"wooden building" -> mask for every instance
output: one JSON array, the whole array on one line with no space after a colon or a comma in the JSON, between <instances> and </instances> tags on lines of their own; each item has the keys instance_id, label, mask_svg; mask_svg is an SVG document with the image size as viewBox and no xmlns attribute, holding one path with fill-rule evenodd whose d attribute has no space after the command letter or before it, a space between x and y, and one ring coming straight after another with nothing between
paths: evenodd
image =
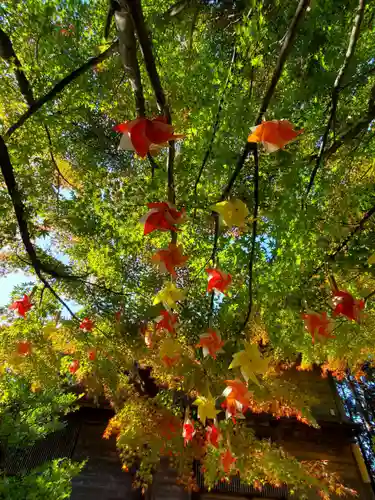
<instances>
[{"instance_id":1,"label":"wooden building","mask_svg":"<svg viewBox=\"0 0 375 500\"><path fill-rule=\"evenodd\" d=\"M270 438L296 457L303 460L328 460L331 469L339 474L344 484L357 490L361 500L375 500L370 476L356 442L356 436L360 431L359 427L348 418L332 380L321 378L317 372L299 372L298 379L301 387L312 383L320 404L312 410L320 425L320 429L312 428L293 419L276 419L267 414L251 415L248 422L259 437ZM101 437L109 419L113 414L110 409L98 408L91 406L84 406L77 412L70 415L65 430L55 433L20 455L6 457L3 466L10 475L30 469L47 460L60 457L69 457L75 460L89 459L82 473L73 482L72 500L138 500L143 497L140 492L132 490L130 475L122 471L115 444L115 438L106 440ZM162 463L151 488L147 495L150 500L229 500L237 498L237 500L262 498L277 499L298 498L289 493L287 487L275 488L267 485L260 491L242 484L236 479L229 485L220 483L216 489L210 492L205 491L203 478L198 468L196 472L201 489L199 493L189 494L177 485L175 473L169 468L167 463ZM311 494L310 499L319 499L317 495Z\"/></svg>"}]
</instances>

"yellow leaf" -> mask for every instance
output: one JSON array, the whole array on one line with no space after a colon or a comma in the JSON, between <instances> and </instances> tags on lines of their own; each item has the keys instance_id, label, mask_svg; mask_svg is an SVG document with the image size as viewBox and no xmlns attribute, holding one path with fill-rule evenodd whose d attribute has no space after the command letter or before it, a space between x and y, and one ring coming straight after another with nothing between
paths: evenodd
<instances>
[{"instance_id":1,"label":"yellow leaf","mask_svg":"<svg viewBox=\"0 0 375 500\"><path fill-rule=\"evenodd\" d=\"M371 265L375 264L375 253L369 257L368 260L368 264Z\"/></svg>"},{"instance_id":2,"label":"yellow leaf","mask_svg":"<svg viewBox=\"0 0 375 500\"><path fill-rule=\"evenodd\" d=\"M257 346L244 341L245 348L244 350L234 354L232 362L229 367L230 369L238 367L240 368L242 375L246 381L251 380L258 385L260 385L259 381L256 374L264 374L267 370L270 362L270 358L263 358L261 355Z\"/></svg>"},{"instance_id":3,"label":"yellow leaf","mask_svg":"<svg viewBox=\"0 0 375 500\"><path fill-rule=\"evenodd\" d=\"M64 159L57 157L55 157L56 164L61 174L66 180L60 179L61 183L67 187L72 188L70 187L74 186L78 188L81 187L81 183L79 177L72 166L70 162Z\"/></svg>"},{"instance_id":4,"label":"yellow leaf","mask_svg":"<svg viewBox=\"0 0 375 500\"><path fill-rule=\"evenodd\" d=\"M174 283L169 283L158 293L153 302L154 305L162 302L164 306L169 309L176 307L176 302L184 300L186 294L183 290L176 287Z\"/></svg>"},{"instance_id":5,"label":"yellow leaf","mask_svg":"<svg viewBox=\"0 0 375 500\"><path fill-rule=\"evenodd\" d=\"M210 395L209 397L205 397L201 396L196 399L193 404L198 407L198 417L205 426L206 419L215 419L220 410L216 410L215 403L215 399Z\"/></svg>"},{"instance_id":6,"label":"yellow leaf","mask_svg":"<svg viewBox=\"0 0 375 500\"><path fill-rule=\"evenodd\" d=\"M249 213L247 207L241 200L237 199L232 199L234 200L220 202L212 207L213 210L221 215L226 225L231 226L237 226L241 227L245 225L245 220Z\"/></svg>"}]
</instances>

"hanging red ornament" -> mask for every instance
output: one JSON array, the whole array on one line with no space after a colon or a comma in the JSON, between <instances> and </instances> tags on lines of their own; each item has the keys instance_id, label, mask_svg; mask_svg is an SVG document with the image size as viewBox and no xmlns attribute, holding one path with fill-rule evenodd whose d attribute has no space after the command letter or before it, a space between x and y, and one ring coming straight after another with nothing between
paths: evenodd
<instances>
[{"instance_id":1,"label":"hanging red ornament","mask_svg":"<svg viewBox=\"0 0 375 500\"><path fill-rule=\"evenodd\" d=\"M200 342L195 347L202 347L204 357L211 355L216 360L216 354L224 352L222 348L225 342L221 340L220 334L213 330L214 329L209 329L207 333L200 335Z\"/></svg>"},{"instance_id":2,"label":"hanging red ornament","mask_svg":"<svg viewBox=\"0 0 375 500\"><path fill-rule=\"evenodd\" d=\"M232 279L231 275L224 272L219 269L208 268L206 271L208 274L208 282L207 291L210 292L214 290L218 291L226 295L226 291L229 287L231 285Z\"/></svg>"},{"instance_id":3,"label":"hanging red ornament","mask_svg":"<svg viewBox=\"0 0 375 500\"><path fill-rule=\"evenodd\" d=\"M178 316L177 314L171 313L165 310L163 310L158 318L156 318L157 321L155 326L157 331L164 330L165 330L171 333L174 333L175 329L175 323L177 322Z\"/></svg>"},{"instance_id":4,"label":"hanging red ornament","mask_svg":"<svg viewBox=\"0 0 375 500\"><path fill-rule=\"evenodd\" d=\"M353 321L360 322L361 312L365 308L365 303L364 299L357 300L347 291L338 290L333 293L333 303L335 307L333 314L335 316L340 315L340 314L345 316L349 319Z\"/></svg>"},{"instance_id":5,"label":"hanging red ornament","mask_svg":"<svg viewBox=\"0 0 375 500\"><path fill-rule=\"evenodd\" d=\"M76 359L72 361L69 366L69 372L73 374L75 374L79 368L80 364L78 360L77 361Z\"/></svg>"},{"instance_id":6,"label":"hanging red ornament","mask_svg":"<svg viewBox=\"0 0 375 500\"><path fill-rule=\"evenodd\" d=\"M94 322L87 317L83 319L79 326L79 328L87 332L91 332L94 327Z\"/></svg>"},{"instance_id":7,"label":"hanging red ornament","mask_svg":"<svg viewBox=\"0 0 375 500\"><path fill-rule=\"evenodd\" d=\"M146 204L151 210L141 218L140 222L144 224L144 236L156 230L165 231L178 231L178 229L174 226L183 222L185 217L185 210L179 211L174 207L174 205L168 202L155 202Z\"/></svg>"},{"instance_id":8,"label":"hanging red ornament","mask_svg":"<svg viewBox=\"0 0 375 500\"><path fill-rule=\"evenodd\" d=\"M188 442L190 442L193 438L196 432L194 428L194 425L192 421L188 418L186 418L183 425L183 431L184 445L186 446Z\"/></svg>"},{"instance_id":9,"label":"hanging red ornament","mask_svg":"<svg viewBox=\"0 0 375 500\"><path fill-rule=\"evenodd\" d=\"M17 354L21 355L22 356L26 356L30 354L31 354L32 349L32 345L31 342L27 341L19 341L17 345Z\"/></svg>"},{"instance_id":10,"label":"hanging red ornament","mask_svg":"<svg viewBox=\"0 0 375 500\"><path fill-rule=\"evenodd\" d=\"M142 158L146 157L149 152L157 151L160 147L167 146L169 141L179 139L185 137L182 135L175 135L173 126L168 124L166 117L161 116L151 119L141 117L122 123L114 127L114 130L123 134L121 138L119 149L135 151Z\"/></svg>"},{"instance_id":11,"label":"hanging red ornament","mask_svg":"<svg viewBox=\"0 0 375 500\"><path fill-rule=\"evenodd\" d=\"M26 313L32 308L32 304L28 295L25 294L22 299L14 301L9 307L9 309L13 310L17 310L18 314L23 317L25 317Z\"/></svg>"}]
</instances>

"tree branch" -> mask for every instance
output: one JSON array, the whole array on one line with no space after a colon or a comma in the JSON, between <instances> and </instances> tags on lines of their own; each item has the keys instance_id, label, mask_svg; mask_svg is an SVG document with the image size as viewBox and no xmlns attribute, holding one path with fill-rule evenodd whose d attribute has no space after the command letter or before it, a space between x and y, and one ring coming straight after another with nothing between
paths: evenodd
<instances>
[{"instance_id":1,"label":"tree branch","mask_svg":"<svg viewBox=\"0 0 375 500\"><path fill-rule=\"evenodd\" d=\"M48 268L40 262L36 254L35 248L31 242L30 234L28 228L26 216L26 212L14 175L7 148L3 139L0 135L0 167L10 196L12 201L23 243L27 253L29 256L33 267L37 276L47 289L48 288L55 297L69 312L74 319L79 320L64 301L55 291L42 274L42 270L57 278L61 276L59 274Z\"/></svg>"},{"instance_id":2,"label":"tree branch","mask_svg":"<svg viewBox=\"0 0 375 500\"><path fill-rule=\"evenodd\" d=\"M331 156L344 144L348 142L358 136L362 131L367 130L370 124L375 118L375 84L371 90L368 105L368 110L365 116L360 119L352 126L344 131L340 136L326 151L323 156L326 160Z\"/></svg>"},{"instance_id":3,"label":"tree branch","mask_svg":"<svg viewBox=\"0 0 375 500\"><path fill-rule=\"evenodd\" d=\"M258 125L261 123L263 116L267 110L270 102L275 91L278 82L281 76L286 60L289 54L297 32L298 27L311 0L300 0L297 9L285 36L284 41L269 85L260 107L258 115L254 125ZM241 171L247 157L252 149L251 145L247 142L241 155L237 161L236 167L227 185L222 194L221 201L223 201L229 194L233 186L236 179Z\"/></svg>"},{"instance_id":4,"label":"tree branch","mask_svg":"<svg viewBox=\"0 0 375 500\"><path fill-rule=\"evenodd\" d=\"M342 251L355 236L364 229L365 226L368 221L375 213L375 204L371 209L364 214L362 218L356 226L338 246L333 251L328 254L326 260L311 273L309 277L310 278L320 271L324 266L325 262L328 260L334 260L337 254Z\"/></svg>"},{"instance_id":5,"label":"tree branch","mask_svg":"<svg viewBox=\"0 0 375 500\"><path fill-rule=\"evenodd\" d=\"M27 103L31 108L35 103L35 99L33 94L32 87L22 68L22 66L13 48L12 43L8 35L0 28L0 56L7 61L11 60L15 61L16 68L15 73L19 88ZM66 178L64 177L59 168L53 154L53 148L50 133L48 127L44 125L48 140L51 160L56 170L63 180L74 188Z\"/></svg>"},{"instance_id":6,"label":"tree branch","mask_svg":"<svg viewBox=\"0 0 375 500\"><path fill-rule=\"evenodd\" d=\"M253 270L255 255L255 251L257 232L257 227L259 204L259 164L258 147L256 143L252 150L254 158L254 197L253 218L252 227L251 248L249 262L249 270L248 275L249 281L248 285L249 295L249 301L247 314L243 325L241 331L246 327L248 323L251 316L253 303Z\"/></svg>"},{"instance_id":7,"label":"tree branch","mask_svg":"<svg viewBox=\"0 0 375 500\"><path fill-rule=\"evenodd\" d=\"M11 41L8 35L0 28L0 56L6 61L10 63L14 62L15 66L14 72L18 83L19 88L27 103L30 106L35 102L31 86L25 74L22 69L22 65L15 52Z\"/></svg>"},{"instance_id":8,"label":"tree branch","mask_svg":"<svg viewBox=\"0 0 375 500\"><path fill-rule=\"evenodd\" d=\"M45 104L55 98L62 90L90 68L111 56L118 48L118 42L116 41L107 49L102 53L97 56L91 58L85 63L65 77L59 82L48 92L38 100L34 101L27 111L18 119L18 121L9 128L5 135L8 138Z\"/></svg>"},{"instance_id":9,"label":"tree branch","mask_svg":"<svg viewBox=\"0 0 375 500\"><path fill-rule=\"evenodd\" d=\"M194 196L197 200L197 188L200 182L201 177L204 169L212 150L213 145L219 125L220 117L225 98L226 93L227 89L230 79L236 56L236 41L234 45L231 61L226 80L219 102L211 137L209 145L204 157L196 180L194 186Z\"/></svg>"},{"instance_id":10,"label":"tree branch","mask_svg":"<svg viewBox=\"0 0 375 500\"><path fill-rule=\"evenodd\" d=\"M169 124L172 124L170 109L167 103L165 95L158 72L153 52L151 39L146 25L140 0L121 0L120 3L128 7L131 13L141 49L146 68L156 99L159 111L165 115ZM174 205L176 202L174 174L175 145L175 141L169 141L169 146L167 166L168 188L168 201ZM177 241L177 232L171 232L171 240L174 245Z\"/></svg>"},{"instance_id":11,"label":"tree branch","mask_svg":"<svg viewBox=\"0 0 375 500\"><path fill-rule=\"evenodd\" d=\"M142 117L145 116L145 103L139 65L137 57L137 51L133 20L127 9L121 9L114 12L115 21L116 25L119 42L119 49L121 60L125 70L125 72L130 81L134 93L136 106L136 112L138 117Z\"/></svg>"},{"instance_id":12,"label":"tree branch","mask_svg":"<svg viewBox=\"0 0 375 500\"><path fill-rule=\"evenodd\" d=\"M353 57L357 42L359 37L361 24L363 19L366 0L359 0L357 14L354 21L348 46L344 61L338 72L332 91L330 113L320 146L318 156L314 167L312 171L306 193L306 198L307 198L313 186L316 175L321 164L331 128L335 118L338 103L341 84L351 59Z\"/></svg>"},{"instance_id":13,"label":"tree branch","mask_svg":"<svg viewBox=\"0 0 375 500\"><path fill-rule=\"evenodd\" d=\"M148 30L146 25L140 0L120 0L121 5L128 6L131 13L141 48L147 72L149 76L151 84L152 85L160 112L166 115L169 123L171 123L171 119L164 92L162 88L160 78L157 69L155 59L153 53L152 46Z\"/></svg>"}]
</instances>

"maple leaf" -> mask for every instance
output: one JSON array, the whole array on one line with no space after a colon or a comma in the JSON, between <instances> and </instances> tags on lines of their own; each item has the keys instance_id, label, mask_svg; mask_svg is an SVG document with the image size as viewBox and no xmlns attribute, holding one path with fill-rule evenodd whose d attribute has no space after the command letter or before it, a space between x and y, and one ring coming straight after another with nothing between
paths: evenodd
<instances>
[{"instance_id":1,"label":"maple leaf","mask_svg":"<svg viewBox=\"0 0 375 500\"><path fill-rule=\"evenodd\" d=\"M234 399L241 405L241 409L244 413L250 405L252 392L251 394L248 390L248 388L241 380L235 379L237 380L226 380L227 388L222 392L225 397L229 397Z\"/></svg>"},{"instance_id":2,"label":"maple leaf","mask_svg":"<svg viewBox=\"0 0 375 500\"><path fill-rule=\"evenodd\" d=\"M17 354L22 355L20 356L25 356L29 354L31 354L32 349L32 345L31 342L27 341L19 341L17 345Z\"/></svg>"},{"instance_id":3,"label":"maple leaf","mask_svg":"<svg viewBox=\"0 0 375 500\"><path fill-rule=\"evenodd\" d=\"M175 308L177 302L185 299L186 294L183 290L176 287L174 283L168 283L157 295L154 299L153 304L163 303L164 307L169 308Z\"/></svg>"},{"instance_id":4,"label":"maple leaf","mask_svg":"<svg viewBox=\"0 0 375 500\"><path fill-rule=\"evenodd\" d=\"M219 334L210 328L207 333L200 335L200 342L195 347L202 347L204 357L211 355L215 360L217 352L225 352L221 349L225 342L221 340L221 338Z\"/></svg>"},{"instance_id":5,"label":"maple leaf","mask_svg":"<svg viewBox=\"0 0 375 500\"><path fill-rule=\"evenodd\" d=\"M185 212L184 208L181 212L176 209L174 205L168 202L154 202L146 204L150 210L148 213L141 217L140 222L144 224L144 236L156 230L165 231L178 231L174 224L181 224L185 219Z\"/></svg>"},{"instance_id":6,"label":"maple leaf","mask_svg":"<svg viewBox=\"0 0 375 500\"><path fill-rule=\"evenodd\" d=\"M308 313L303 313L301 316L304 321L306 330L308 330L312 337L312 343L315 344L315 335L317 335L328 338L336 338L330 334L333 328L333 322L328 317L326 312L321 313L311 312Z\"/></svg>"},{"instance_id":7,"label":"maple leaf","mask_svg":"<svg viewBox=\"0 0 375 500\"><path fill-rule=\"evenodd\" d=\"M222 438L221 434L218 428L213 424L211 426L207 426L206 431L206 441L210 444L216 448L218 448L218 444L219 442Z\"/></svg>"},{"instance_id":8,"label":"maple leaf","mask_svg":"<svg viewBox=\"0 0 375 500\"><path fill-rule=\"evenodd\" d=\"M194 423L188 418L186 418L183 425L183 433L182 433L184 440L184 445L186 446L188 442L190 442L193 438L196 432L194 428Z\"/></svg>"},{"instance_id":9,"label":"maple leaf","mask_svg":"<svg viewBox=\"0 0 375 500\"><path fill-rule=\"evenodd\" d=\"M269 152L274 152L280 149L284 148L284 146L293 140L304 131L302 130L296 132L293 128L293 124L286 120L273 120L271 121L265 121L255 127L251 128L252 132L248 138L248 142L261 142L268 153Z\"/></svg>"},{"instance_id":10,"label":"maple leaf","mask_svg":"<svg viewBox=\"0 0 375 500\"><path fill-rule=\"evenodd\" d=\"M159 355L165 366L170 367L175 365L180 360L181 354L181 347L178 342L171 338L165 338L161 343L159 349Z\"/></svg>"},{"instance_id":11,"label":"maple leaf","mask_svg":"<svg viewBox=\"0 0 375 500\"><path fill-rule=\"evenodd\" d=\"M220 455L222 465L225 472L228 473L230 472L237 459L234 457L229 449L228 449Z\"/></svg>"},{"instance_id":12,"label":"maple leaf","mask_svg":"<svg viewBox=\"0 0 375 500\"><path fill-rule=\"evenodd\" d=\"M88 358L90 361L94 361L96 358L97 353L96 349L92 348L93 349L89 349L87 355L88 353Z\"/></svg>"},{"instance_id":13,"label":"maple leaf","mask_svg":"<svg viewBox=\"0 0 375 500\"><path fill-rule=\"evenodd\" d=\"M183 255L182 245L178 245L170 243L167 249L163 249L156 252L152 257L152 261L158 265L160 271L164 273L169 273L175 277L176 275L175 267L180 266L184 266L189 257Z\"/></svg>"},{"instance_id":14,"label":"maple leaf","mask_svg":"<svg viewBox=\"0 0 375 500\"><path fill-rule=\"evenodd\" d=\"M75 360L72 361L69 366L69 372L73 374L78 370L80 365L79 361L75 359Z\"/></svg>"},{"instance_id":15,"label":"maple leaf","mask_svg":"<svg viewBox=\"0 0 375 500\"><path fill-rule=\"evenodd\" d=\"M25 294L22 299L17 300L10 305L9 309L13 310L17 310L18 314L23 317L25 317L27 312L32 308L32 304L28 295Z\"/></svg>"},{"instance_id":16,"label":"maple leaf","mask_svg":"<svg viewBox=\"0 0 375 500\"><path fill-rule=\"evenodd\" d=\"M162 330L166 330L171 333L175 332L175 328L174 326L177 321L179 315L175 314L171 314L169 311L163 310L160 316L155 320L157 321L155 326L157 331Z\"/></svg>"},{"instance_id":17,"label":"maple leaf","mask_svg":"<svg viewBox=\"0 0 375 500\"><path fill-rule=\"evenodd\" d=\"M208 282L207 291L210 292L214 290L218 291L225 294L227 289L231 285L232 279L231 275L224 272L219 269L209 268L205 270L208 275Z\"/></svg>"},{"instance_id":18,"label":"maple leaf","mask_svg":"<svg viewBox=\"0 0 375 500\"><path fill-rule=\"evenodd\" d=\"M360 321L361 312L365 306L365 302L363 299L359 300L355 299L349 292L339 290L334 292L333 297L333 303L335 307L333 314L335 316L339 315L343 315L352 320L358 322Z\"/></svg>"},{"instance_id":19,"label":"maple leaf","mask_svg":"<svg viewBox=\"0 0 375 500\"><path fill-rule=\"evenodd\" d=\"M79 328L87 332L91 332L94 327L94 322L87 317L83 319L79 326Z\"/></svg>"},{"instance_id":20,"label":"maple leaf","mask_svg":"<svg viewBox=\"0 0 375 500\"><path fill-rule=\"evenodd\" d=\"M216 204L212 207L212 210L220 214L224 221L227 226L234 226L243 227L245 224L245 220L249 213L247 206L241 200L237 199L233 199L229 201L223 201Z\"/></svg>"},{"instance_id":21,"label":"maple leaf","mask_svg":"<svg viewBox=\"0 0 375 500\"><path fill-rule=\"evenodd\" d=\"M160 146L167 146L169 141L179 139L185 137L182 135L174 135L174 127L167 123L166 117L161 116L151 119L152 120L143 117L139 117L133 120L122 123L114 127L114 130L123 134L120 141L119 149L135 151L142 158L146 157L148 153L154 150L160 149Z\"/></svg>"},{"instance_id":22,"label":"maple leaf","mask_svg":"<svg viewBox=\"0 0 375 500\"><path fill-rule=\"evenodd\" d=\"M204 426L207 418L210 419L215 419L220 410L216 410L215 404L215 400L211 395L208 397L200 396L192 403L198 407L198 417L202 422Z\"/></svg>"},{"instance_id":23,"label":"maple leaf","mask_svg":"<svg viewBox=\"0 0 375 500\"><path fill-rule=\"evenodd\" d=\"M234 354L232 362L229 367L230 369L234 368L239 367L244 378L247 383L249 379L258 385L260 385L259 381L256 374L263 374L267 371L270 360L269 358L263 358L260 353L258 348L255 344L251 344L247 342L244 342L245 349L241 351Z\"/></svg>"}]
</instances>

